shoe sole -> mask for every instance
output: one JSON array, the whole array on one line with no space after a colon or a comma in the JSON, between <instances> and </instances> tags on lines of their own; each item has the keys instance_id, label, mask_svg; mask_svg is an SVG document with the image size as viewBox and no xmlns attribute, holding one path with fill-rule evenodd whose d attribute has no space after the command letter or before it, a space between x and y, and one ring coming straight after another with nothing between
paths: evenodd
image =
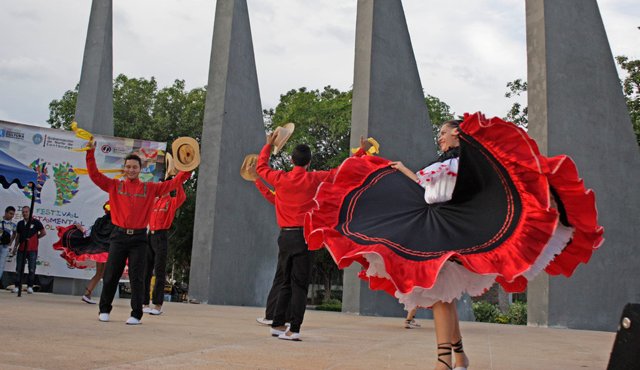
<instances>
[{"instance_id":1,"label":"shoe sole","mask_svg":"<svg viewBox=\"0 0 640 370\"><path fill-rule=\"evenodd\" d=\"M289 341L302 341L301 338L289 339L291 338L284 338L278 337L278 339Z\"/></svg>"}]
</instances>

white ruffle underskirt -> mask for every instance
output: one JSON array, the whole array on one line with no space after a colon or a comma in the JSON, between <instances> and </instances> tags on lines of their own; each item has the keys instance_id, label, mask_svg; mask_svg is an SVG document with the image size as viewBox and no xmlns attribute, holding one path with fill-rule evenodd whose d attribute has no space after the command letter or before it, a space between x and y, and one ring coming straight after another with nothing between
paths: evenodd
<instances>
[{"instance_id":1,"label":"white ruffle underskirt","mask_svg":"<svg viewBox=\"0 0 640 370\"><path fill-rule=\"evenodd\" d=\"M405 306L405 310L409 311L418 306L423 307L430 307L438 301L449 302L459 298L465 293L471 296L477 296L482 294L494 284L497 274L482 275L470 271L460 264L452 261L445 261L433 286L429 288L417 286L407 293L395 292L395 297ZM573 228L568 227L558 224L550 240L534 263L530 268L520 274L530 281L542 271L566 246L573 234ZM367 276L391 279L385 267L382 257L376 253L367 253L363 255L370 265L366 271Z\"/></svg>"}]
</instances>

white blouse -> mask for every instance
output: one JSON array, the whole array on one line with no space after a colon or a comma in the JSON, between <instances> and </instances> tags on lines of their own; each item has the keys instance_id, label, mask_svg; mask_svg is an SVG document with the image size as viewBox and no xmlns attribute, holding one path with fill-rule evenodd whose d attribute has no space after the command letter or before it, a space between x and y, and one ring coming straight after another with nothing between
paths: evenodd
<instances>
[{"instance_id":1,"label":"white blouse","mask_svg":"<svg viewBox=\"0 0 640 370\"><path fill-rule=\"evenodd\" d=\"M450 200L455 186L458 170L459 158L453 158L440 162L436 162L417 172L417 181L425 190L424 197L425 201L429 204L444 202Z\"/></svg>"}]
</instances>

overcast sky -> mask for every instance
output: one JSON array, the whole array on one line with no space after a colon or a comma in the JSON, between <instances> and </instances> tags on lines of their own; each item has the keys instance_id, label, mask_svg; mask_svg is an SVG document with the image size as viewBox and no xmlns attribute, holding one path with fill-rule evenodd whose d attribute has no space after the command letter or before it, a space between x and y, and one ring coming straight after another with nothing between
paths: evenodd
<instances>
[{"instance_id":1,"label":"overcast sky","mask_svg":"<svg viewBox=\"0 0 640 370\"><path fill-rule=\"evenodd\" d=\"M504 116L511 103L504 97L506 82L526 77L525 0L404 0L403 4L423 87L426 93L436 96L450 105L455 113L480 110L489 115ZM90 0L0 0L0 119L36 125L46 126L49 102L78 84L91 4ZM301 87L320 89L328 84L342 90L349 90L353 82L356 0L247 0L248 4L262 103L264 108L276 107L281 93ZM115 0L114 4L113 27L114 77L121 73L131 77L156 77L160 87L169 86L176 78L185 80L188 88L201 87L207 83L215 7L214 0ZM598 0L599 5L613 54L640 59L640 2L636 0Z\"/></svg>"}]
</instances>

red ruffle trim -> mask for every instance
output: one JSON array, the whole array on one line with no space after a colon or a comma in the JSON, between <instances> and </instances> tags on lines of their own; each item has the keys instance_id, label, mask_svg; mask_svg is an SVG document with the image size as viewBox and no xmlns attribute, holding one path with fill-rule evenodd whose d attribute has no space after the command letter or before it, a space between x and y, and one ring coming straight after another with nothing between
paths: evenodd
<instances>
[{"instance_id":1,"label":"red ruffle trim","mask_svg":"<svg viewBox=\"0 0 640 370\"><path fill-rule=\"evenodd\" d=\"M359 276L368 281L371 289L384 290L393 296L396 291L408 294L414 287L431 288L434 284L441 268L446 261L454 257L471 271L480 274L498 274L497 281L509 291L523 291L526 287L527 280L520 275L530 267L541 253L555 230L558 220L558 212L549 205L549 182L557 190L570 216L569 220L576 229L573 240L565 250L547 269L548 273L570 275L579 262L587 262L594 248L602 242L602 228L598 225L593 192L585 190L572 162L566 157L548 159L541 155L535 142L521 128L497 118L487 119L480 113L466 116L460 127L463 132L477 140L507 171L519 194L522 204L521 217L513 233L497 248L488 252L462 255L452 251L435 260L413 261L402 258L381 244L359 245L335 230L338 223L340 208L348 194L363 183L369 174L389 165L389 161L379 157L351 157L341 165L333 181L322 183L315 197L315 206L305 217L305 235L310 249L315 250L326 246L339 268L344 268L357 261L365 268ZM369 265L363 254L375 253L381 256L391 279L366 276L365 272Z\"/></svg>"},{"instance_id":2,"label":"red ruffle trim","mask_svg":"<svg viewBox=\"0 0 640 370\"><path fill-rule=\"evenodd\" d=\"M579 264L588 262L594 250L600 246L604 240L603 236L604 230L602 226L598 225L595 195L591 189L586 189L582 180L579 176L577 168L572 159L566 155L548 158L550 171L547 176L550 184L554 189L563 203L569 223L575 230L572 239L564 250L544 270L551 275L560 275L571 276Z\"/></svg>"},{"instance_id":3,"label":"red ruffle trim","mask_svg":"<svg viewBox=\"0 0 640 370\"><path fill-rule=\"evenodd\" d=\"M85 262L92 261L100 263L105 263L108 258L108 252L106 252L95 254L77 254L65 246L64 235L69 230L76 228L73 224L69 226L65 227L58 226L57 229L59 240L53 244L53 249L56 250L63 251L60 255L67 263L71 268L84 269L89 267L81 262Z\"/></svg>"}]
</instances>

